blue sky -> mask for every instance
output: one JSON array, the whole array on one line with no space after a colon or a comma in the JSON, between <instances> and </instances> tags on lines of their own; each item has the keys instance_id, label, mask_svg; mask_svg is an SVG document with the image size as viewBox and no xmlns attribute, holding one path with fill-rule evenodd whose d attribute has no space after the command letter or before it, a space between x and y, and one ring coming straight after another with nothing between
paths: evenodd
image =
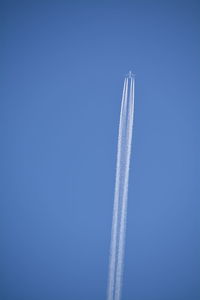
<instances>
[{"instance_id":1,"label":"blue sky","mask_svg":"<svg viewBox=\"0 0 200 300\"><path fill-rule=\"evenodd\" d=\"M1 98L0 102L1 154L1 175L0 206L1 232L0 236L1 252L0 259L1 263L0 298L4 300L43 300L100 300L106 297L107 274L113 200L119 114L124 75L131 69L136 74L135 117L130 179L123 300L200 300L200 264L199 171L200 87L199 83L200 71L200 1L68 1L31 1L1 1Z\"/></svg>"}]
</instances>

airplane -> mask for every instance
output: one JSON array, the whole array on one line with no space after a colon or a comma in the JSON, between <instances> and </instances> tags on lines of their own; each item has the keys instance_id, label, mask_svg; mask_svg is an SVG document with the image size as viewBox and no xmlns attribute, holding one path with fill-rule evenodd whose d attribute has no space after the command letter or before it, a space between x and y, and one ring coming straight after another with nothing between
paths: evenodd
<instances>
[{"instance_id":1,"label":"airplane","mask_svg":"<svg viewBox=\"0 0 200 300\"><path fill-rule=\"evenodd\" d=\"M135 78L135 74L132 73L132 71L128 71L130 72L126 75L128 78Z\"/></svg>"}]
</instances>

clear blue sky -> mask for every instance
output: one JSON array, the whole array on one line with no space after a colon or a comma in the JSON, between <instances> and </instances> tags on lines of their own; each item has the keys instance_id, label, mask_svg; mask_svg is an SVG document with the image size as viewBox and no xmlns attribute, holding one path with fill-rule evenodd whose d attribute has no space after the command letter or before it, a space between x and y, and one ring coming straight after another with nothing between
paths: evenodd
<instances>
[{"instance_id":1,"label":"clear blue sky","mask_svg":"<svg viewBox=\"0 0 200 300\"><path fill-rule=\"evenodd\" d=\"M75 1L20 1L1 1L1 87L0 114L1 146L0 150L1 166L0 210L1 231L0 236L0 300L103 300L106 296L107 275L113 199L118 125L122 89L124 76L130 69L136 73L135 119L130 181L125 268L123 291L123 300L200 300L200 186L200 141L199 137L200 125L200 1Z\"/></svg>"}]
</instances>

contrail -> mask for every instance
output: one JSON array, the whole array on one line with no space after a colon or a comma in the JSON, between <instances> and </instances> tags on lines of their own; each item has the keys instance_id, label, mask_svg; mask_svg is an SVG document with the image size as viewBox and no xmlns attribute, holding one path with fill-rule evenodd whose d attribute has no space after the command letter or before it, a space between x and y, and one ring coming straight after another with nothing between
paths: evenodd
<instances>
[{"instance_id":1,"label":"contrail","mask_svg":"<svg viewBox=\"0 0 200 300\"><path fill-rule=\"evenodd\" d=\"M119 126L117 155L116 172L115 191L113 212L113 216L111 238L110 255L109 272L108 283L107 300L120 300L121 292L123 270L124 250L125 242L126 224L127 206L128 188L129 172L131 149L132 134L134 110L134 88L135 82L133 74L129 72L124 81L124 86L123 90Z\"/></svg>"}]
</instances>

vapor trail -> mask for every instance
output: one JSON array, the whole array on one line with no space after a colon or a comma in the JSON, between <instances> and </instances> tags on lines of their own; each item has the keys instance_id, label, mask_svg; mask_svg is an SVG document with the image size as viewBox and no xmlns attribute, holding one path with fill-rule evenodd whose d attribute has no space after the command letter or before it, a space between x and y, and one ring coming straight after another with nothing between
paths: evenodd
<instances>
[{"instance_id":1,"label":"vapor trail","mask_svg":"<svg viewBox=\"0 0 200 300\"><path fill-rule=\"evenodd\" d=\"M127 98L127 89L128 81L125 77L122 99L120 117L119 127L118 140L117 161L116 166L116 170L115 191L114 202L113 213L112 230L111 237L110 258L109 272L108 285L108 300L112 300L113 298L114 289L115 275L116 262L117 248L117 229L119 221L118 222L119 214L119 198L120 176L120 167L122 147L121 148L122 142L122 134L124 125L123 118L125 110L126 112Z\"/></svg>"},{"instance_id":2,"label":"vapor trail","mask_svg":"<svg viewBox=\"0 0 200 300\"><path fill-rule=\"evenodd\" d=\"M120 300L121 292L123 270L124 250L125 242L126 224L127 206L128 186L129 172L131 148L132 132L133 123L134 103L134 78L131 72L129 72L129 75L125 78L122 99L120 117L118 139L117 161L116 166L116 172L115 191L113 213L112 229L111 236L110 257L109 272L108 283L107 300Z\"/></svg>"}]
</instances>

